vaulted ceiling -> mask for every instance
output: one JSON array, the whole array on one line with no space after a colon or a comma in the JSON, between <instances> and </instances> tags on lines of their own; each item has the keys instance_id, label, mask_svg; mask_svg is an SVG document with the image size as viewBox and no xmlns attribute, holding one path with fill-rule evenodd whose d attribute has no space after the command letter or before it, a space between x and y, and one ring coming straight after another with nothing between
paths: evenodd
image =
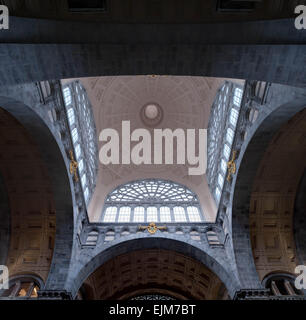
<instances>
[{"instance_id":1,"label":"vaulted ceiling","mask_svg":"<svg viewBox=\"0 0 306 320\"><path fill-rule=\"evenodd\" d=\"M200 263L195 260L172 251L160 250L143 250L141 251L135 251L128 254L120 255L101 266L89 277L85 283L87 298L103 300L125 300L143 294L157 293L171 296L179 300L193 299L200 300L221 299L227 297L227 292L223 284L216 275Z\"/></svg>"},{"instance_id":2,"label":"vaulted ceiling","mask_svg":"<svg viewBox=\"0 0 306 320\"><path fill-rule=\"evenodd\" d=\"M178 128L187 129L207 129L211 108L218 90L225 79L218 78L157 76L129 76L86 78L80 79L86 90L93 108L98 137L103 129L110 128L115 129L121 134L122 120L131 120L131 131L138 128L148 129L153 135L153 128L169 128L173 130ZM105 166L100 163L96 189L89 206L89 215L92 221L97 221L100 216L106 195L119 185L139 179L152 178L157 178L174 181L187 186L198 195L206 219L210 221L214 220L216 213L216 206L209 189L205 175L193 176L188 174L189 164L181 165L174 164L170 165L109 165ZM156 126L151 126L144 121L142 113L143 107L150 103L155 103L161 108L163 116ZM101 141L98 148L102 146ZM154 163L152 154L152 163Z\"/></svg>"}]
</instances>

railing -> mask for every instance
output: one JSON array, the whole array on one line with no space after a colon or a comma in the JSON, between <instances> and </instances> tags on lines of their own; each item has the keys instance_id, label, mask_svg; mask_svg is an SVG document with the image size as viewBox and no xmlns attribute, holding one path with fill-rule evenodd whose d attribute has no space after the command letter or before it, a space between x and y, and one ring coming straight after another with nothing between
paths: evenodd
<instances>
[{"instance_id":1,"label":"railing","mask_svg":"<svg viewBox=\"0 0 306 320\"><path fill-rule=\"evenodd\" d=\"M204 243L210 247L221 247L223 248L225 240L223 229L218 225L211 223L171 223L167 224L163 223L154 224L144 223L140 224L140 223L93 223L84 227L81 237L82 248L93 248L99 245L106 245L118 239L132 235L142 235L150 237L154 235L162 236L173 235L180 237L185 241L192 240L200 243Z\"/></svg>"}]
</instances>

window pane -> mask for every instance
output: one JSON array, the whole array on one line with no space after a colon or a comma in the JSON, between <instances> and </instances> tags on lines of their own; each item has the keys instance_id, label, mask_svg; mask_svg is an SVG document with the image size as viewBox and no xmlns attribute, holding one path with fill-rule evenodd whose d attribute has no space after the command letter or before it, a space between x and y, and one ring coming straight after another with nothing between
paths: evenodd
<instances>
[{"instance_id":1,"label":"window pane","mask_svg":"<svg viewBox=\"0 0 306 320\"><path fill-rule=\"evenodd\" d=\"M73 108L70 108L67 113L68 119L68 120L71 127L75 122L75 116Z\"/></svg>"},{"instance_id":2,"label":"window pane","mask_svg":"<svg viewBox=\"0 0 306 320\"><path fill-rule=\"evenodd\" d=\"M237 110L233 108L231 109L230 118L230 123L235 127L236 127L238 119L239 114Z\"/></svg>"},{"instance_id":3,"label":"window pane","mask_svg":"<svg viewBox=\"0 0 306 320\"><path fill-rule=\"evenodd\" d=\"M223 159L222 158L221 165L221 171L222 169L223 173L226 173L227 168L227 164L225 160Z\"/></svg>"},{"instance_id":4,"label":"window pane","mask_svg":"<svg viewBox=\"0 0 306 320\"><path fill-rule=\"evenodd\" d=\"M222 189L224 182L224 176L220 174L218 176L218 183L221 188Z\"/></svg>"},{"instance_id":5,"label":"window pane","mask_svg":"<svg viewBox=\"0 0 306 320\"><path fill-rule=\"evenodd\" d=\"M230 155L230 149L228 145L226 144L225 144L223 153L226 160L228 160Z\"/></svg>"},{"instance_id":6,"label":"window pane","mask_svg":"<svg viewBox=\"0 0 306 320\"><path fill-rule=\"evenodd\" d=\"M105 212L105 213L104 217L103 222L115 222L116 220L117 208L115 207L108 207Z\"/></svg>"},{"instance_id":7,"label":"window pane","mask_svg":"<svg viewBox=\"0 0 306 320\"><path fill-rule=\"evenodd\" d=\"M241 102L242 98L242 90L240 88L236 88L235 90L234 97L234 104L239 107L240 107Z\"/></svg>"},{"instance_id":8,"label":"window pane","mask_svg":"<svg viewBox=\"0 0 306 320\"><path fill-rule=\"evenodd\" d=\"M134 209L134 222L144 222L144 207L137 207L135 208Z\"/></svg>"},{"instance_id":9,"label":"window pane","mask_svg":"<svg viewBox=\"0 0 306 320\"><path fill-rule=\"evenodd\" d=\"M230 127L229 129L228 127L227 132L226 138L227 140L230 144L231 145L233 141L234 137L234 132Z\"/></svg>"},{"instance_id":10,"label":"window pane","mask_svg":"<svg viewBox=\"0 0 306 320\"><path fill-rule=\"evenodd\" d=\"M84 174L81 179L81 183L83 188L83 190L85 186L87 181L86 176L85 174Z\"/></svg>"},{"instance_id":11,"label":"window pane","mask_svg":"<svg viewBox=\"0 0 306 320\"><path fill-rule=\"evenodd\" d=\"M148 207L147 210L147 222L156 222L158 221L157 212L157 208L155 207Z\"/></svg>"},{"instance_id":12,"label":"window pane","mask_svg":"<svg viewBox=\"0 0 306 320\"><path fill-rule=\"evenodd\" d=\"M187 211L190 223L191 222L201 222L201 219L198 208L196 207L187 207Z\"/></svg>"},{"instance_id":13,"label":"window pane","mask_svg":"<svg viewBox=\"0 0 306 320\"><path fill-rule=\"evenodd\" d=\"M76 128L72 130L72 137L73 143L77 143L76 142L79 138L78 132L77 128Z\"/></svg>"},{"instance_id":14,"label":"window pane","mask_svg":"<svg viewBox=\"0 0 306 320\"><path fill-rule=\"evenodd\" d=\"M118 222L130 222L130 218L131 208L129 207L122 207L121 209L120 207Z\"/></svg>"},{"instance_id":15,"label":"window pane","mask_svg":"<svg viewBox=\"0 0 306 320\"><path fill-rule=\"evenodd\" d=\"M218 200L220 200L221 194L221 192L219 188L217 187L215 191L216 196Z\"/></svg>"},{"instance_id":16,"label":"window pane","mask_svg":"<svg viewBox=\"0 0 306 320\"><path fill-rule=\"evenodd\" d=\"M171 222L171 218L170 209L169 207L161 207L160 210L160 222Z\"/></svg>"},{"instance_id":17,"label":"window pane","mask_svg":"<svg viewBox=\"0 0 306 320\"><path fill-rule=\"evenodd\" d=\"M82 172L84 168L84 163L83 158L79 163L78 167L79 171L79 173L83 173Z\"/></svg>"},{"instance_id":18,"label":"window pane","mask_svg":"<svg viewBox=\"0 0 306 320\"><path fill-rule=\"evenodd\" d=\"M66 106L69 106L70 105L72 101L71 97L71 93L70 88L68 88L68 87L63 90L64 95L64 99Z\"/></svg>"},{"instance_id":19,"label":"window pane","mask_svg":"<svg viewBox=\"0 0 306 320\"><path fill-rule=\"evenodd\" d=\"M174 214L175 222L185 222L187 221L185 213L185 209L182 207L175 207L173 210Z\"/></svg>"},{"instance_id":20,"label":"window pane","mask_svg":"<svg viewBox=\"0 0 306 320\"><path fill-rule=\"evenodd\" d=\"M81 154L81 148L79 143L75 148L76 159L78 160Z\"/></svg>"}]
</instances>

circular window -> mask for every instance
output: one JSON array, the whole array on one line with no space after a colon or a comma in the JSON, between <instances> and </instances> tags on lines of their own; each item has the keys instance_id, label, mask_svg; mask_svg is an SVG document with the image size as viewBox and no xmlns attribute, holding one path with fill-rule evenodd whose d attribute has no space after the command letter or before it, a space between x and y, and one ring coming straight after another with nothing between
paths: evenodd
<instances>
[{"instance_id":1,"label":"circular window","mask_svg":"<svg viewBox=\"0 0 306 320\"><path fill-rule=\"evenodd\" d=\"M141 110L141 118L145 125L150 127L154 127L156 126L162 121L163 117L163 112L161 107L156 103L147 103Z\"/></svg>"}]
</instances>

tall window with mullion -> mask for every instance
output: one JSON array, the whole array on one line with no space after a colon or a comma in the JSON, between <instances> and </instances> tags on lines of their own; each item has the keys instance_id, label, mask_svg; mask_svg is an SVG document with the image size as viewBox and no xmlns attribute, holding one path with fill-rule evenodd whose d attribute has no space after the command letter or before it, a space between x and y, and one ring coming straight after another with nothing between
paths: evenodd
<instances>
[{"instance_id":1,"label":"tall window with mullion","mask_svg":"<svg viewBox=\"0 0 306 320\"><path fill-rule=\"evenodd\" d=\"M63 98L64 102L74 150L75 158L78 163L78 170L85 200L87 205L95 188L98 168L98 150L96 129L92 110L90 102L86 93L86 91L79 81L73 81L73 82L62 84Z\"/></svg>"},{"instance_id":2,"label":"tall window with mullion","mask_svg":"<svg viewBox=\"0 0 306 320\"><path fill-rule=\"evenodd\" d=\"M212 109L208 127L208 160L207 177L209 186L217 204L219 203L221 196L227 172L227 164L230 159L232 151L232 146L234 141L240 110L243 94L243 86L229 81L226 81L219 90L216 96Z\"/></svg>"},{"instance_id":3,"label":"tall window with mullion","mask_svg":"<svg viewBox=\"0 0 306 320\"><path fill-rule=\"evenodd\" d=\"M101 216L101 222L108 223L163 223L199 223L205 221L197 195L185 186L169 181L154 179L146 179L125 184L118 187L107 196Z\"/></svg>"}]
</instances>

